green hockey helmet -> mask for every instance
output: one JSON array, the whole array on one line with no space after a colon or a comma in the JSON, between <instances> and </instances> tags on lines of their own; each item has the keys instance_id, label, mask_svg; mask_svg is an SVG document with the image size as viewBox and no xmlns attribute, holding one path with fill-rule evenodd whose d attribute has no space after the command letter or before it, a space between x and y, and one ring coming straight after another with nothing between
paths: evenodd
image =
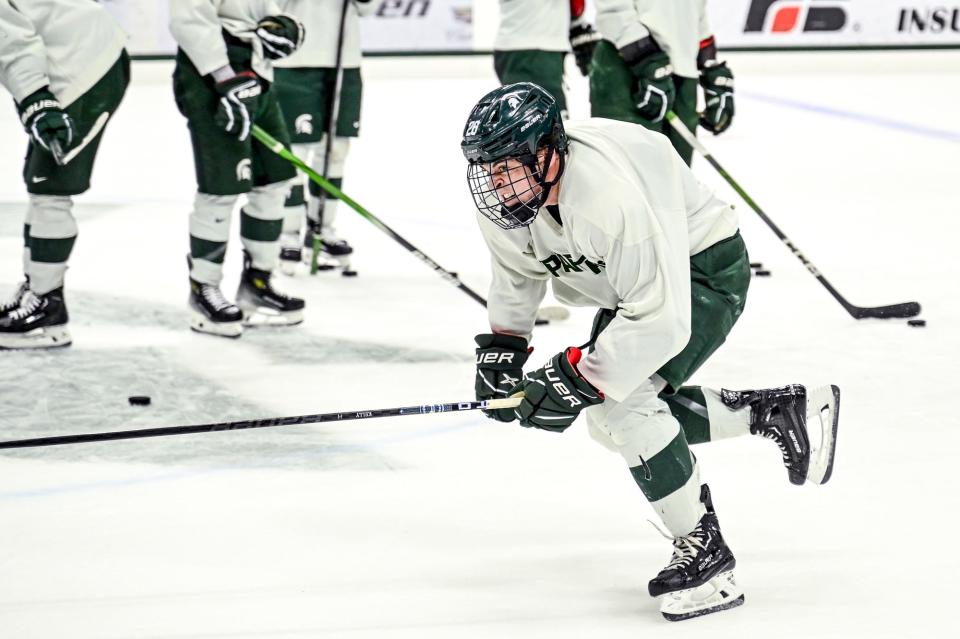
<instances>
[{"instance_id":1,"label":"green hockey helmet","mask_svg":"<svg viewBox=\"0 0 960 639\"><path fill-rule=\"evenodd\" d=\"M524 82L503 86L485 95L472 110L465 126L461 147L468 164L468 183L478 209L483 215L505 230L530 225L548 198L552 188L562 176L567 144L567 139L555 98L536 84ZM559 159L559 171L548 180L547 174L554 155Z\"/></svg>"}]
</instances>

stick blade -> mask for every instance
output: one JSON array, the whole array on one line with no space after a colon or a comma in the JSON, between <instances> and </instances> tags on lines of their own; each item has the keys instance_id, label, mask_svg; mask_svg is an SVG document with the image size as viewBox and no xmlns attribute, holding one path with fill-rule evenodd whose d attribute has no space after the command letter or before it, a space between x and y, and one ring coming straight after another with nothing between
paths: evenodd
<instances>
[{"instance_id":1,"label":"stick blade","mask_svg":"<svg viewBox=\"0 0 960 639\"><path fill-rule=\"evenodd\" d=\"M880 319L903 319L915 317L921 313L921 305L917 302L907 302L905 303L876 307L851 307L849 310L855 319L873 318Z\"/></svg>"}]
</instances>

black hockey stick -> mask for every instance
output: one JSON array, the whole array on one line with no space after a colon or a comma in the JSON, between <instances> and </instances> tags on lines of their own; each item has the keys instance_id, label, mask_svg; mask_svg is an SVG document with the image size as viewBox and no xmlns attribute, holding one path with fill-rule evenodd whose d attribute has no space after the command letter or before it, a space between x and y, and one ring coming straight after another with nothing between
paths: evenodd
<instances>
[{"instance_id":1,"label":"black hockey stick","mask_svg":"<svg viewBox=\"0 0 960 639\"><path fill-rule=\"evenodd\" d=\"M333 144L337 129L343 79L343 68L342 63L345 27L350 0L344 0L340 17L337 54L335 63L336 65L334 91L328 122L327 136L324 153L324 161L323 176L326 180L329 176ZM321 198L318 210L318 218L313 226L312 252L311 256L310 273L315 276L319 269L318 261L321 248L321 232L326 203L326 198Z\"/></svg>"},{"instance_id":2,"label":"black hockey stick","mask_svg":"<svg viewBox=\"0 0 960 639\"><path fill-rule=\"evenodd\" d=\"M718 172L741 197L760 217L815 278L819 281L854 319L875 318L882 319L915 317L921 312L921 306L917 301L876 307L862 307L851 304L834 288L813 263L809 261L772 220L719 163L706 148L689 130L671 110L666 117L675 130L715 168Z\"/></svg>"},{"instance_id":3,"label":"black hockey stick","mask_svg":"<svg viewBox=\"0 0 960 639\"><path fill-rule=\"evenodd\" d=\"M487 304L486 299L462 282L455 272L448 271L442 267L362 206L344 193L329 181L320 175L278 141L255 124L252 128L252 135L272 151L296 166L328 193L339 199L430 267L446 281L455 286L486 308ZM546 324L549 320L537 318L537 324Z\"/></svg>"},{"instance_id":4,"label":"black hockey stick","mask_svg":"<svg viewBox=\"0 0 960 639\"><path fill-rule=\"evenodd\" d=\"M0 441L0 449L26 448L167 436L260 428L358 420L375 418L495 409L514 408L523 400L520 396L502 399L426 405L335 413L329 413L205 424L164 427L97 433L90 433L5 441Z\"/></svg>"}]
</instances>

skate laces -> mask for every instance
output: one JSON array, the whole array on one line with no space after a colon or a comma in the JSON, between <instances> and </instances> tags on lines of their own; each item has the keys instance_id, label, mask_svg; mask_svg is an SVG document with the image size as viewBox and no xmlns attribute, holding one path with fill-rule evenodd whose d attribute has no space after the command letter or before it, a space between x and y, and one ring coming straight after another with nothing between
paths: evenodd
<instances>
[{"instance_id":1,"label":"skate laces","mask_svg":"<svg viewBox=\"0 0 960 639\"><path fill-rule=\"evenodd\" d=\"M663 537L672 541L674 546L672 559L664 570L685 568L690 565L701 550L706 549L706 538L708 534L703 529L700 522L692 532L685 536L675 537L665 532L651 520L647 520Z\"/></svg>"},{"instance_id":2,"label":"skate laces","mask_svg":"<svg viewBox=\"0 0 960 639\"><path fill-rule=\"evenodd\" d=\"M224 296L220 290L219 287L202 283L200 293L204 300L214 308L217 310L233 305Z\"/></svg>"},{"instance_id":3,"label":"skate laces","mask_svg":"<svg viewBox=\"0 0 960 639\"><path fill-rule=\"evenodd\" d=\"M24 291L21 298L19 307L8 316L13 320L21 320L28 317L40 307L41 303L41 299L28 289Z\"/></svg>"},{"instance_id":4,"label":"skate laces","mask_svg":"<svg viewBox=\"0 0 960 639\"><path fill-rule=\"evenodd\" d=\"M22 281L8 301L4 302L0 305L0 311L9 312L18 308L25 293L28 289L28 285L27 281Z\"/></svg>"}]
</instances>

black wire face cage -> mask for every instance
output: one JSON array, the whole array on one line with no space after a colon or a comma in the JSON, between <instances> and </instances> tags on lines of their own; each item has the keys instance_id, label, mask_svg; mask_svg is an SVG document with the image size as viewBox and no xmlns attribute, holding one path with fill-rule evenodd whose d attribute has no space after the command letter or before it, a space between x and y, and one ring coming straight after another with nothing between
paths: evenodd
<instances>
[{"instance_id":1,"label":"black wire face cage","mask_svg":"<svg viewBox=\"0 0 960 639\"><path fill-rule=\"evenodd\" d=\"M525 227L533 222L539 210L547 199L552 185L545 182L542 168L548 166L554 151L550 148L542 165L538 162L537 157L531 155L488 162L472 162L468 164L467 180L476 206L483 215L501 228L507 230Z\"/></svg>"}]
</instances>

